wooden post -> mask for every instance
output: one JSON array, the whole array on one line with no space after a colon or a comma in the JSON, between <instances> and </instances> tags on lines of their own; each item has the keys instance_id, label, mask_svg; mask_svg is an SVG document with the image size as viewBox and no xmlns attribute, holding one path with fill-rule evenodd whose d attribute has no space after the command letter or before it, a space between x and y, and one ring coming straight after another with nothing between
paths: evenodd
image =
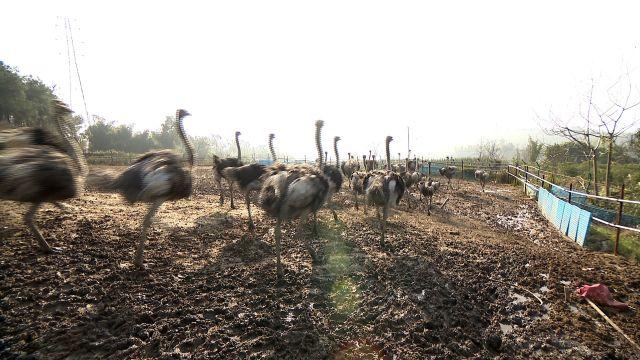
<instances>
[{"instance_id":1,"label":"wooden post","mask_svg":"<svg viewBox=\"0 0 640 360\"><path fill-rule=\"evenodd\" d=\"M616 233L614 250L614 254L618 257L618 251L620 234L621 230L618 226L616 229ZM621 201L620 200L619 205L618 214L616 224L619 225L621 224L623 207L623 202ZM624 196L625 186L623 182L621 189L620 199L624 199Z\"/></svg>"},{"instance_id":2,"label":"wooden post","mask_svg":"<svg viewBox=\"0 0 640 360\"><path fill-rule=\"evenodd\" d=\"M429 161L428 164L428 174L430 178L431 175L431 161Z\"/></svg>"},{"instance_id":3,"label":"wooden post","mask_svg":"<svg viewBox=\"0 0 640 360\"><path fill-rule=\"evenodd\" d=\"M570 183L569 188L568 199L568 203L571 204L572 194L573 187L573 183Z\"/></svg>"},{"instance_id":4,"label":"wooden post","mask_svg":"<svg viewBox=\"0 0 640 360\"><path fill-rule=\"evenodd\" d=\"M461 160L461 179L464 179L464 162L465 161Z\"/></svg>"},{"instance_id":5,"label":"wooden post","mask_svg":"<svg viewBox=\"0 0 640 360\"><path fill-rule=\"evenodd\" d=\"M524 175L525 179L524 184L523 183L525 193L525 195L527 191L528 175L529 169L528 165L525 165Z\"/></svg>"},{"instance_id":6,"label":"wooden post","mask_svg":"<svg viewBox=\"0 0 640 360\"><path fill-rule=\"evenodd\" d=\"M542 180L545 180L545 174L542 174L541 178L543 179L539 182L541 182L541 186L544 190L545 186L545 182Z\"/></svg>"}]
</instances>

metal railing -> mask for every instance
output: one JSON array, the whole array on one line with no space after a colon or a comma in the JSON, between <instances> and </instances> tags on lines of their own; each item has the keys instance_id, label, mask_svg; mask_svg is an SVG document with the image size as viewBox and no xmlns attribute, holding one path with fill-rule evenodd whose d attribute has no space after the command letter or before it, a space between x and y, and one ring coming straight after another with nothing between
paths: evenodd
<instances>
[{"instance_id":1,"label":"metal railing","mask_svg":"<svg viewBox=\"0 0 640 360\"><path fill-rule=\"evenodd\" d=\"M615 198L591 194L573 190L571 185L568 189L530 172L526 168L524 169L518 166L508 165L507 170L508 174L524 184L524 186L537 186L528 179L534 179L539 182L539 186L543 187L546 183L550 188L554 187L568 193L568 203L571 203L572 195L583 197L586 199L594 199L618 204L618 209L615 223L610 222L592 215L593 220L601 224L615 228L616 230L614 249L614 254L618 255L619 242L621 230L631 231L636 233L640 233L640 229L621 225L623 214L623 208L624 204L636 205L640 205L640 201L630 200L624 199L624 184L621 186L621 198Z\"/></svg>"}]
</instances>

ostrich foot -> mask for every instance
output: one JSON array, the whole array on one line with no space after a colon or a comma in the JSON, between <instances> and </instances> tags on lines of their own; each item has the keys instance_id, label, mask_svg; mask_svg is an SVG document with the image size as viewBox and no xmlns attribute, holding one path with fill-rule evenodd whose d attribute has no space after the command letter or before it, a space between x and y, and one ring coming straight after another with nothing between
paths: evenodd
<instances>
[{"instance_id":1,"label":"ostrich foot","mask_svg":"<svg viewBox=\"0 0 640 360\"><path fill-rule=\"evenodd\" d=\"M40 251L45 254L59 254L63 252L63 249L59 247L53 247L47 246L49 247L39 247L39 251Z\"/></svg>"}]
</instances>

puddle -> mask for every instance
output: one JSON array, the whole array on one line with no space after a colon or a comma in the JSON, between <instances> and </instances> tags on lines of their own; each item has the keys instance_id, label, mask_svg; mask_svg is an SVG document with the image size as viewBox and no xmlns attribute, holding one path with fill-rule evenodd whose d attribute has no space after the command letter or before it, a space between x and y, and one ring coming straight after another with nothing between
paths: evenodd
<instances>
[{"instance_id":1,"label":"puddle","mask_svg":"<svg viewBox=\"0 0 640 360\"><path fill-rule=\"evenodd\" d=\"M513 332L513 326L511 325L501 324L500 322L500 329L504 335L507 335Z\"/></svg>"}]
</instances>

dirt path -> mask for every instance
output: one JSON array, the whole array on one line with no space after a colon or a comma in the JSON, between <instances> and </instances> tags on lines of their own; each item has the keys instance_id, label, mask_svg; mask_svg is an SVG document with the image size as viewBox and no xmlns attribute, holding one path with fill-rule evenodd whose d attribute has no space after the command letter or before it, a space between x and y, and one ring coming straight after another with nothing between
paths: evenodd
<instances>
[{"instance_id":1,"label":"dirt path","mask_svg":"<svg viewBox=\"0 0 640 360\"><path fill-rule=\"evenodd\" d=\"M338 196L340 222L335 224L326 210L320 214L319 235L312 240L322 260L313 265L300 238L313 237L309 228L299 235L295 224L284 227L284 282L276 283L272 222L255 209L257 229L255 235L246 236L246 213L242 207L228 212L228 205L219 207L208 169L197 169L196 192L191 199L163 205L157 215L145 255L148 270L138 271L132 268L132 256L145 206L126 206L117 195L91 192L68 204L74 207L66 212L48 206L40 212L39 223L46 238L65 249L63 254L51 256L36 255L29 246L30 237L20 222L25 207L14 203L0 202L4 216L0 221L0 357L71 358L333 358L452 358L467 357L530 358L637 358L628 345L589 307L574 297L567 304L564 300L564 286L574 289L574 283L606 283L618 299L640 308L640 266L606 254L585 251L563 238L544 221L533 202L523 198L518 188L490 185L488 194L479 193L477 184L461 183L462 188L437 194L436 205L449 198L444 210L436 206L431 217L416 199L410 211L405 201L390 219L388 247L380 247L375 214L365 217L351 207L351 197L344 192ZM637 312L607 314L633 338L640 341L640 317Z\"/></svg>"}]
</instances>

